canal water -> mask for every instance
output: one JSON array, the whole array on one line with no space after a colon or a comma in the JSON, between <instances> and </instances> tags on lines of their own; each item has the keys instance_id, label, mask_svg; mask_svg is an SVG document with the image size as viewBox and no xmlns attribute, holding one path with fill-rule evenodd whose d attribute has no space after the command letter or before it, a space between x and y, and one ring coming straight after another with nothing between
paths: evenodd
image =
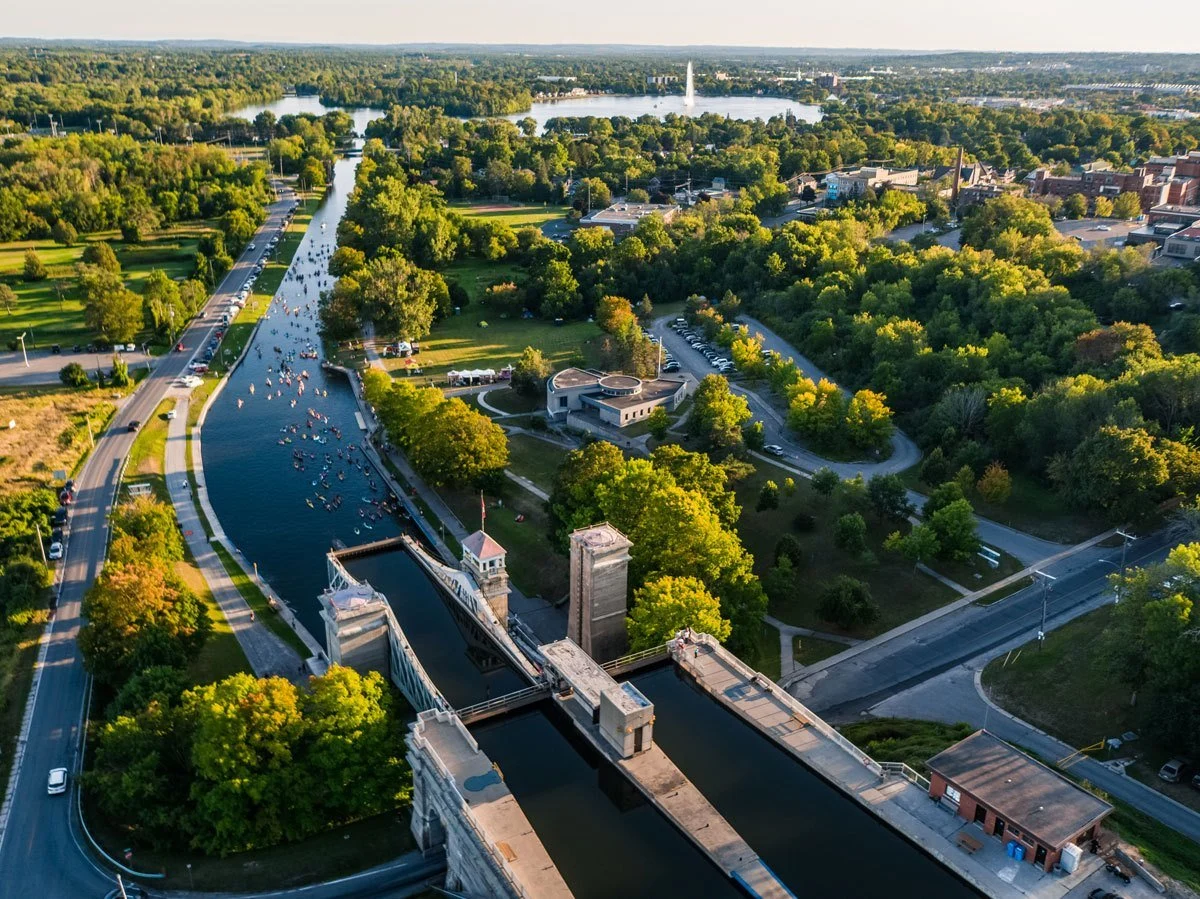
<instances>
[{"instance_id":1,"label":"canal water","mask_svg":"<svg viewBox=\"0 0 1200 899\"><path fill-rule=\"evenodd\" d=\"M512 669L486 639L471 639L469 628L460 625L438 589L406 551L398 549L344 561L345 568L357 579L367 581L387 597L399 623L425 669L452 707L460 708L526 688L530 684Z\"/></svg>"},{"instance_id":2,"label":"canal water","mask_svg":"<svg viewBox=\"0 0 1200 899\"><path fill-rule=\"evenodd\" d=\"M655 706L654 740L797 896L886 896L892 899L967 899L981 894L835 788L715 702L690 679L669 665L632 679Z\"/></svg>"},{"instance_id":3,"label":"canal water","mask_svg":"<svg viewBox=\"0 0 1200 899\"><path fill-rule=\"evenodd\" d=\"M615 767L603 760L558 709L534 708L474 726L471 731L482 750L498 765L505 780L575 896L581 899L691 897L702 899L743 896L730 880L642 796Z\"/></svg>"}]
</instances>

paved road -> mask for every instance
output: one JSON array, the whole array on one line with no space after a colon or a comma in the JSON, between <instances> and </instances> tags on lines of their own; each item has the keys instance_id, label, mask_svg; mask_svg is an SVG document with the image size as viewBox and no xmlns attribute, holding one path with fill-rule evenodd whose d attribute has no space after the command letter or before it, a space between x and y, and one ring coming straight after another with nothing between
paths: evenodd
<instances>
[{"instance_id":1,"label":"paved road","mask_svg":"<svg viewBox=\"0 0 1200 899\"><path fill-rule=\"evenodd\" d=\"M89 353L85 352L75 353L66 347L61 354L54 354L47 350L29 350L27 367L20 352L0 352L0 384L7 386L26 386L51 384L60 385L59 371L70 362L79 362L88 372L89 376L95 379L97 369L103 369L106 373L112 369L113 351ZM156 358L139 351L120 354L131 370L156 364Z\"/></svg>"},{"instance_id":2,"label":"paved road","mask_svg":"<svg viewBox=\"0 0 1200 899\"><path fill-rule=\"evenodd\" d=\"M1044 759L1052 761L1067 758L1075 749L1005 712L985 699L978 683L978 673L993 659L1026 643L1036 632L1027 630L1020 636L877 704L869 710L871 715L882 717L907 717L951 723L966 722L976 727L984 727L1002 739L1029 749ZM1175 802L1160 792L1089 757L1083 757L1069 767L1072 775L1084 778L1109 794L1128 803L1200 843L1200 814ZM1052 622L1055 627L1080 614L1087 614L1112 599L1106 594L1081 604ZM1097 735L1097 739L1117 734Z\"/></svg>"},{"instance_id":3,"label":"paved road","mask_svg":"<svg viewBox=\"0 0 1200 899\"><path fill-rule=\"evenodd\" d=\"M188 353L171 353L116 414L107 432L97 436L95 448L77 479L78 496L72 511L60 598L49 633L47 655L37 687L22 760L13 772L11 803L0 816L0 893L52 898L102 896L115 882L86 852L75 810L75 786L81 759L80 738L88 680L77 645L83 594L98 574L105 555L107 516L114 502L120 471L134 439L127 426L131 420L147 420L191 359ZM238 290L262 251L243 254L182 338L187 347L202 347L219 320L217 308ZM47 771L62 765L72 772L72 790L65 796L46 795ZM272 205L259 237L278 227L291 199Z\"/></svg>"},{"instance_id":4,"label":"paved road","mask_svg":"<svg viewBox=\"0 0 1200 899\"><path fill-rule=\"evenodd\" d=\"M868 644L809 667L804 675L787 687L800 700L832 720L849 720L884 699L1029 632L1040 624L1042 587L1036 584L989 606L969 605L885 642ZM1108 588L1107 576L1116 569L1121 549L1095 547L1047 567L1048 573L1057 577L1047 603L1049 617L1056 617L1105 593ZM1163 534L1146 536L1129 548L1127 562L1130 567L1160 562L1176 541Z\"/></svg>"}]
</instances>

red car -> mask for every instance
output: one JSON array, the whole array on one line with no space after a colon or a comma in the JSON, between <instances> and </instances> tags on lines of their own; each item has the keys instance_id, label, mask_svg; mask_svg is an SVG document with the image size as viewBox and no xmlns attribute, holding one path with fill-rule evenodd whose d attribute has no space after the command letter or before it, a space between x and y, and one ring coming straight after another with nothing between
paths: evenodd
<instances>
[{"instance_id":1,"label":"red car","mask_svg":"<svg viewBox=\"0 0 1200 899\"><path fill-rule=\"evenodd\" d=\"M185 350L184 343L180 342L176 345L175 350L177 352L181 352Z\"/></svg>"}]
</instances>

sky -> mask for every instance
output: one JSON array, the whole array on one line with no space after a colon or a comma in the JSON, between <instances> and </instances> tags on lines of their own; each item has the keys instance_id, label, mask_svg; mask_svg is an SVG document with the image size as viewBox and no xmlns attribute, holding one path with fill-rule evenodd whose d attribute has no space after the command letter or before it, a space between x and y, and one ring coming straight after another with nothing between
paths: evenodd
<instances>
[{"instance_id":1,"label":"sky","mask_svg":"<svg viewBox=\"0 0 1200 899\"><path fill-rule=\"evenodd\" d=\"M1170 27L1171 14L1138 25L1139 11L1125 0L1018 0L1000 5L959 0L860 0L849 3L807 3L802 0L752 0L744 5L727 0L605 0L599 3L541 0L175 0L61 0L6 4L0 32L5 37L93 39L213 39L330 44L477 43L550 44L555 43L863 48L935 50L1196 52L1199 48L1193 27Z\"/></svg>"}]
</instances>

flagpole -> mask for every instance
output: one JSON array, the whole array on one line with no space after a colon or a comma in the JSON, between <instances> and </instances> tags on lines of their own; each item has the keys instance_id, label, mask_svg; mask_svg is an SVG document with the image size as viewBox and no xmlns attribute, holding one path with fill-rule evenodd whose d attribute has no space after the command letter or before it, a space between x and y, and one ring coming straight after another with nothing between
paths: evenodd
<instances>
[{"instance_id":1,"label":"flagpole","mask_svg":"<svg viewBox=\"0 0 1200 899\"><path fill-rule=\"evenodd\" d=\"M486 508L483 491L481 489L480 494L480 500L481 504L480 508L481 516L481 532L486 533Z\"/></svg>"}]
</instances>

